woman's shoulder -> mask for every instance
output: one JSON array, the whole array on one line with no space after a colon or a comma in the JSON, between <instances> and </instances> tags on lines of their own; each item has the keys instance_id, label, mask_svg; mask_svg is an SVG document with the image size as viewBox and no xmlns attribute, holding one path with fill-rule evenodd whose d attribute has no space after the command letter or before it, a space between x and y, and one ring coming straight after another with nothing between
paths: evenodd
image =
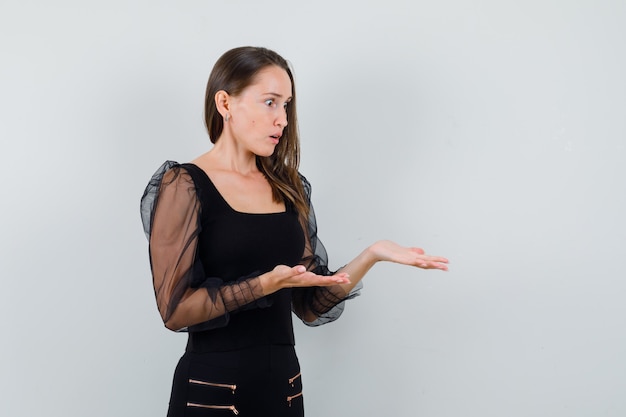
<instances>
[{"instance_id":1,"label":"woman's shoulder","mask_svg":"<svg viewBox=\"0 0 626 417\"><path fill-rule=\"evenodd\" d=\"M167 160L163 163L162 163L152 176L148 186L158 187L176 182L196 182L201 170L194 163L181 163L171 160Z\"/></svg>"},{"instance_id":2,"label":"woman's shoulder","mask_svg":"<svg viewBox=\"0 0 626 417\"><path fill-rule=\"evenodd\" d=\"M149 237L151 228L152 218L161 195L167 195L172 198L179 194L175 192L181 187L185 189L194 190L194 193L185 193L181 194L190 197L189 204L195 204L197 183L201 178L193 164L181 163L171 160L165 160L153 174L144 190L140 204L141 215L146 236Z\"/></svg>"},{"instance_id":3,"label":"woman's shoulder","mask_svg":"<svg viewBox=\"0 0 626 417\"><path fill-rule=\"evenodd\" d=\"M311 184L308 180L302 173L303 172L298 171L298 176L301 182L305 195L308 199L310 199L312 188Z\"/></svg>"},{"instance_id":4,"label":"woman's shoulder","mask_svg":"<svg viewBox=\"0 0 626 417\"><path fill-rule=\"evenodd\" d=\"M196 182L193 171L193 165L186 163L182 164L176 161L170 160L165 160L152 175L144 191L142 201L146 199L151 200L156 199L160 191L161 190L171 185L176 184L188 183L192 184Z\"/></svg>"}]
</instances>

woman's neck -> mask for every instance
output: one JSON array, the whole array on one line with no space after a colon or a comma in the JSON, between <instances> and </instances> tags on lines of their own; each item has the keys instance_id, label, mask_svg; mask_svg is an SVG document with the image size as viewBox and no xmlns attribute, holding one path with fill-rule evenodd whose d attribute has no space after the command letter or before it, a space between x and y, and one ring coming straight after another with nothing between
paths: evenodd
<instances>
[{"instance_id":1,"label":"woman's neck","mask_svg":"<svg viewBox=\"0 0 626 417\"><path fill-rule=\"evenodd\" d=\"M212 149L197 159L205 161L212 169L230 171L238 173L244 176L258 174L259 170L256 163L256 155L248 150L241 147L235 141L221 136L216 142Z\"/></svg>"}]
</instances>

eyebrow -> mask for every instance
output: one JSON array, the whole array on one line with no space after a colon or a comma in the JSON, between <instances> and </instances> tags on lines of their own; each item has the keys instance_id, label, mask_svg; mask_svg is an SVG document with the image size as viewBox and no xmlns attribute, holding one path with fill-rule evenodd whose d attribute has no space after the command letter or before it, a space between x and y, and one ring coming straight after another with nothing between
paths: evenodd
<instances>
[{"instance_id":1,"label":"eyebrow","mask_svg":"<svg viewBox=\"0 0 626 417\"><path fill-rule=\"evenodd\" d=\"M270 95L278 98L282 98L283 96L280 94L272 92L266 92L268 93L264 93L264 95ZM291 100L292 98L292 96L290 96L285 100Z\"/></svg>"}]
</instances>

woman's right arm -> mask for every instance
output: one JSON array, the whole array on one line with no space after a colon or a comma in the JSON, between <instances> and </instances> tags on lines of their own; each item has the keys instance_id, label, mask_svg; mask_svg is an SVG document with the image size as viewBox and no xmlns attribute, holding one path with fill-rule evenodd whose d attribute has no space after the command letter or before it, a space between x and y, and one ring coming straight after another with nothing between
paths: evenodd
<instances>
[{"instance_id":1,"label":"woman's right arm","mask_svg":"<svg viewBox=\"0 0 626 417\"><path fill-rule=\"evenodd\" d=\"M218 277L207 277L200 261L197 257L198 238L201 228L200 220L201 208L194 181L188 171L176 163L167 161L155 174L147 187L141 202L141 210L145 231L149 241L150 261L157 306L166 327L174 331L193 330L204 330L228 325L229 314L258 301L261 306L265 295L259 277L247 277L231 282L225 283Z\"/></svg>"},{"instance_id":2,"label":"woman's right arm","mask_svg":"<svg viewBox=\"0 0 626 417\"><path fill-rule=\"evenodd\" d=\"M210 292L202 289L202 284L205 280L204 273L196 257L196 252L200 227L200 204L194 183L188 172L176 165L162 166L154 176L147 188L142 199L142 214L149 242L149 255L157 306L166 327L172 330L183 330L190 326L216 318L226 313L225 305L219 296L210 297Z\"/></svg>"}]
</instances>

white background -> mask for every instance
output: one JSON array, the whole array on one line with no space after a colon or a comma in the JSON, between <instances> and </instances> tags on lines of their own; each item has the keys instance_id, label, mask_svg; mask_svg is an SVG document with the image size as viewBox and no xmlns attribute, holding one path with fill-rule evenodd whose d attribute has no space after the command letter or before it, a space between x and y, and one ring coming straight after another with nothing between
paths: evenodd
<instances>
[{"instance_id":1,"label":"white background","mask_svg":"<svg viewBox=\"0 0 626 417\"><path fill-rule=\"evenodd\" d=\"M314 330L297 323L297 346L304 374L306 408L308 417L406 415L436 417L479 416L626 416L626 287L623 263L626 246L626 80L626 3L619 0L331 1L48 1L0 0L0 174L1 178L0 255L1 277L0 416L165 416L173 369L184 348L185 336L164 329L154 304L145 239L139 217L139 199L150 176L166 158L186 162L211 147L202 123L203 90L214 61L226 50L241 45L265 45L284 55L295 67L303 153L301 170L313 184L320 231L333 267L339 267L376 239L388 238L451 258L451 272L413 270L395 265L377 265L366 279L363 295L350 303L340 321Z\"/></svg>"}]
</instances>

